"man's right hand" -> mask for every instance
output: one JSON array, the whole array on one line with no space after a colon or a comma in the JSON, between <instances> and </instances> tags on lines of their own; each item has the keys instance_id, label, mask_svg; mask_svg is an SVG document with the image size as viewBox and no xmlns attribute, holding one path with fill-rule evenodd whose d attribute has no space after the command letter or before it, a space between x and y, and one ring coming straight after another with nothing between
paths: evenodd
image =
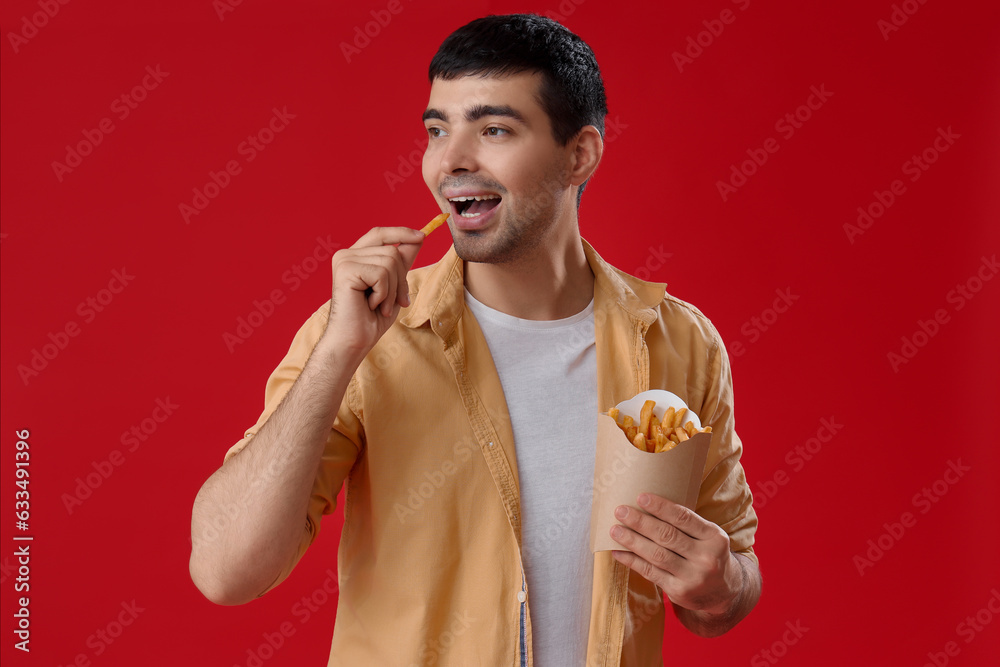
<instances>
[{"instance_id":1,"label":"man's right hand","mask_svg":"<svg viewBox=\"0 0 1000 667\"><path fill-rule=\"evenodd\" d=\"M421 231L404 227L375 227L348 249L338 251L332 258L332 299L329 323L324 337L331 338L331 347L359 358L365 356L395 320L400 308L409 305L408 288L406 276L425 238Z\"/></svg>"}]
</instances>

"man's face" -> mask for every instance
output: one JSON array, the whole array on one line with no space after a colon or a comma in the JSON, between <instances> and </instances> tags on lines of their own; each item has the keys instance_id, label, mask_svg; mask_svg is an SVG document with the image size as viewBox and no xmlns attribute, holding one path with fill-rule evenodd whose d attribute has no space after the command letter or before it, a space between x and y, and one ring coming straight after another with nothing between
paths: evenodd
<instances>
[{"instance_id":1,"label":"man's face","mask_svg":"<svg viewBox=\"0 0 1000 667\"><path fill-rule=\"evenodd\" d=\"M452 80L434 79L424 122L430 137L422 167L424 180L444 211L453 213L448 221L458 255L465 261L502 263L514 261L542 247L550 233L576 210L568 179L571 148L558 145L553 136L549 119L535 97L542 80L540 74L524 73L500 78L463 77Z\"/></svg>"}]
</instances>

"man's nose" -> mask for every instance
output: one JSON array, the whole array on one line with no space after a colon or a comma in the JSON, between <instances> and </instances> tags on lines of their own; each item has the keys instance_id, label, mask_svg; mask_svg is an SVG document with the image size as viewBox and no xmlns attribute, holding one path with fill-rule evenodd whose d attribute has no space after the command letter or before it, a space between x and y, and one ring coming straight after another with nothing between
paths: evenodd
<instances>
[{"instance_id":1,"label":"man's nose","mask_svg":"<svg viewBox=\"0 0 1000 667\"><path fill-rule=\"evenodd\" d=\"M455 173L463 171L474 171L478 169L476 145L474 138L468 136L464 133L455 133L448 137L441 159L441 170L447 173Z\"/></svg>"}]
</instances>

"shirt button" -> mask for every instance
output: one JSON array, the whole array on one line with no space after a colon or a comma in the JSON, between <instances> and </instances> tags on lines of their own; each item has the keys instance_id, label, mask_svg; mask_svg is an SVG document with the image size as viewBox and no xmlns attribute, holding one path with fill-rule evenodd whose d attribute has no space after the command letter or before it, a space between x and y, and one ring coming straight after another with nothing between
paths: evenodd
<instances>
[{"instance_id":1,"label":"shirt button","mask_svg":"<svg viewBox=\"0 0 1000 667\"><path fill-rule=\"evenodd\" d=\"M522 590L518 592L517 596L518 602L523 603L526 599L526 595L525 591Z\"/></svg>"}]
</instances>

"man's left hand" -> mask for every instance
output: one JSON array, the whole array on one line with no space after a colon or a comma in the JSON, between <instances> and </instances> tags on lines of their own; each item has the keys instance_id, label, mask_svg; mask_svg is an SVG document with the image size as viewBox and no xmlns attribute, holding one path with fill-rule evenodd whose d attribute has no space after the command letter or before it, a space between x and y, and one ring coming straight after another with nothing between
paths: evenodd
<instances>
[{"instance_id":1,"label":"man's left hand","mask_svg":"<svg viewBox=\"0 0 1000 667\"><path fill-rule=\"evenodd\" d=\"M689 509L656 495L644 493L638 497L638 503L648 514L626 506L616 507L616 516L622 525L611 527L610 536L629 551L613 551L614 558L659 587L674 604L685 609L712 614L725 614L730 611L741 591L743 581L739 563L731 552L729 536L719 526L704 519Z\"/></svg>"}]
</instances>

